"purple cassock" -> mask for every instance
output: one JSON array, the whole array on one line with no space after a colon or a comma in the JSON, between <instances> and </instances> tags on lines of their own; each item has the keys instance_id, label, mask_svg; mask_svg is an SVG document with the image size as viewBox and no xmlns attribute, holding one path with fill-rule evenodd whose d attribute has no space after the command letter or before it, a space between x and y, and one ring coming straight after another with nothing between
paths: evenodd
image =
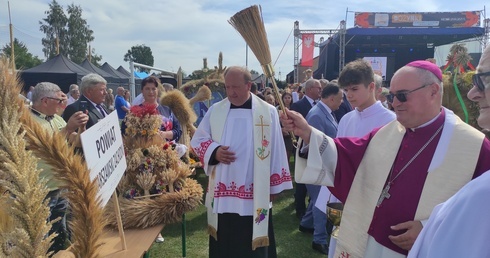
<instances>
[{"instance_id":1,"label":"purple cassock","mask_svg":"<svg viewBox=\"0 0 490 258\"><path fill-rule=\"evenodd\" d=\"M393 182L389 192L392 197L384 200L380 206L375 208L371 223L368 232L378 243L399 253L407 255L408 251L402 249L392 243L388 236L391 235L396 236L406 231L391 231L390 227L406 221L413 221L418 204L427 175L429 167L441 135L440 131L433 140L420 154ZM334 187L329 187L331 193L337 197L341 202L345 203L356 173L370 141L379 129L377 129L362 138L340 138L334 139L338 153L338 161L335 174ZM444 123L445 115L443 110L433 123L421 128L413 130L407 129L400 146L397 156L393 165L393 175L388 179L393 179L400 171ZM482 145L473 178L477 177L490 168L490 141L486 138Z\"/></svg>"}]
</instances>

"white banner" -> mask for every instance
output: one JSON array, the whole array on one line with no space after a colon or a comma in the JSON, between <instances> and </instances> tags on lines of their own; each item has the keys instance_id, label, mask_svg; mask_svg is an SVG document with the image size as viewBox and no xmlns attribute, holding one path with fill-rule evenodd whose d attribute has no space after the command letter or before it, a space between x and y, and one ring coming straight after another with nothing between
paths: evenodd
<instances>
[{"instance_id":1,"label":"white banner","mask_svg":"<svg viewBox=\"0 0 490 258\"><path fill-rule=\"evenodd\" d=\"M102 206L104 207L110 199L127 167L121 132L118 119L117 112L112 112L106 117L81 134L81 138L85 159L90 170L90 180L96 179L99 187L98 195L102 200Z\"/></svg>"},{"instance_id":2,"label":"white banner","mask_svg":"<svg viewBox=\"0 0 490 258\"><path fill-rule=\"evenodd\" d=\"M369 62L370 63L375 74L377 74L383 77L383 80L386 80L387 76L386 78L387 57L385 56L383 57L364 57L363 59Z\"/></svg>"}]
</instances>

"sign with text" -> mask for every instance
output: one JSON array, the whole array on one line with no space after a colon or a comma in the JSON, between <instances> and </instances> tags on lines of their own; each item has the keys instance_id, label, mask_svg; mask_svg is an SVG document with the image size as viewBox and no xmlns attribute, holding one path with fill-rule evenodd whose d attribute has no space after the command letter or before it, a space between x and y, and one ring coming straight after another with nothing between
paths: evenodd
<instances>
[{"instance_id":1,"label":"sign with text","mask_svg":"<svg viewBox=\"0 0 490 258\"><path fill-rule=\"evenodd\" d=\"M355 12L355 26L362 28L379 28L388 27L392 28L397 27L424 27L447 28L472 27L476 27L480 26L480 11L465 11L461 12L420 12L398 13L388 13L366 12Z\"/></svg>"},{"instance_id":2,"label":"sign with text","mask_svg":"<svg viewBox=\"0 0 490 258\"><path fill-rule=\"evenodd\" d=\"M102 206L106 205L116 188L127 167L121 132L118 119L117 112L112 112L107 116L81 134L81 138L85 159L90 170L90 180L96 179L99 188L98 195L102 200Z\"/></svg>"}]
</instances>

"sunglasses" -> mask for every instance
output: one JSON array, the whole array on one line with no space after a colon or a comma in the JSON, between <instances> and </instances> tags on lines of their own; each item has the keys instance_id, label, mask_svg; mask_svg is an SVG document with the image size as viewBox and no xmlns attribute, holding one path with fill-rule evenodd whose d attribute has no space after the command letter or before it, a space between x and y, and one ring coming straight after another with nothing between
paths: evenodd
<instances>
[{"instance_id":1,"label":"sunglasses","mask_svg":"<svg viewBox=\"0 0 490 258\"><path fill-rule=\"evenodd\" d=\"M426 84L413 90L407 91L402 91L394 93L391 93L391 92L387 95L386 96L387 100L389 103L393 103L395 97L401 102L406 102L407 100L407 95L411 93L426 87L433 84L434 83L429 83L431 84Z\"/></svg>"},{"instance_id":2,"label":"sunglasses","mask_svg":"<svg viewBox=\"0 0 490 258\"><path fill-rule=\"evenodd\" d=\"M473 85L477 87L479 91L483 91L482 92L485 90L485 86L481 77L486 76L490 76L490 72L487 72L483 73L478 73L473 75L472 77L472 81Z\"/></svg>"},{"instance_id":3,"label":"sunglasses","mask_svg":"<svg viewBox=\"0 0 490 258\"><path fill-rule=\"evenodd\" d=\"M61 99L50 97L45 97L48 99L57 100L59 105L60 104L61 104L66 101L65 99Z\"/></svg>"}]
</instances>

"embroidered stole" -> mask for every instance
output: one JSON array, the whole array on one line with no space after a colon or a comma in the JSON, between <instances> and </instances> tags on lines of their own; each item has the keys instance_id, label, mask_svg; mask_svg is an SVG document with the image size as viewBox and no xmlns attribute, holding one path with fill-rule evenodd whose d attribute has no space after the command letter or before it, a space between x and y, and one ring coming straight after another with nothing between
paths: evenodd
<instances>
[{"instance_id":1,"label":"embroidered stole","mask_svg":"<svg viewBox=\"0 0 490 258\"><path fill-rule=\"evenodd\" d=\"M253 130L254 156L253 169L254 167L253 198L255 216L254 217L252 243L252 249L269 245L268 232L270 188L270 174L271 150L270 148L272 119L268 105L253 94L252 95ZM231 104L227 98L216 104L210 116L211 132L213 141L217 142L221 142L224 128L225 128L228 114ZM210 174L208 186L208 191L205 202L206 203L208 219L208 233L217 240L218 220L218 214L213 212L213 205L215 185L216 165Z\"/></svg>"},{"instance_id":2,"label":"embroidered stole","mask_svg":"<svg viewBox=\"0 0 490 258\"><path fill-rule=\"evenodd\" d=\"M334 257L363 257L366 249L368 234L367 234L378 199L383 188L405 133L405 129L399 122L395 120L379 130L369 144L365 154L358 169L344 207L337 245ZM445 120L442 133L432 160L417 209L414 220L423 220L428 218L436 205L447 200L472 178L478 159L484 135L460 120L452 111L445 109ZM359 210L364 211L359 214ZM382 157L383 161L378 160Z\"/></svg>"}]
</instances>

